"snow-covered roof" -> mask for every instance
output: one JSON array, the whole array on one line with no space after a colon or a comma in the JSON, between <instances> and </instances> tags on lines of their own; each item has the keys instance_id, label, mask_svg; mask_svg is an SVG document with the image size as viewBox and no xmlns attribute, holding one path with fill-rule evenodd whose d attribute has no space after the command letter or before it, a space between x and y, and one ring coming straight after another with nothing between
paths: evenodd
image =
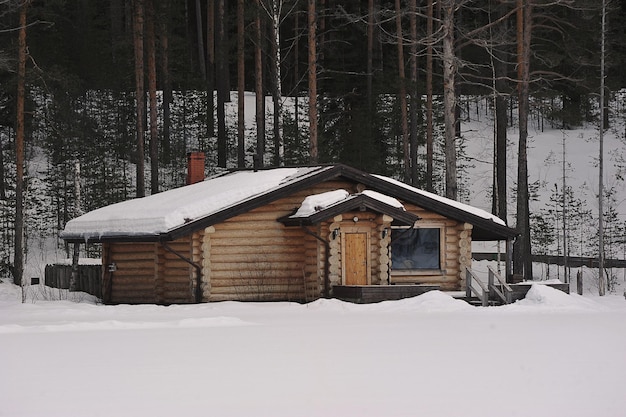
<instances>
[{"instance_id":1,"label":"snow-covered roof","mask_svg":"<svg viewBox=\"0 0 626 417\"><path fill-rule=\"evenodd\" d=\"M378 210L394 212L396 218L404 208L400 202L408 202L451 218L474 224L473 238L480 240L493 240L513 237L516 233L500 219L483 210L429 193L387 177L370 174L339 164L331 166L323 166L236 171L210 178L205 181L142 198L135 199L100 208L68 222L61 237L69 241L95 241L111 239L148 240L173 239L210 225L217 223L318 183L340 177L365 185L366 190L359 194L349 195L347 191L340 190L311 197L300 206L299 216L310 220L317 215L312 213L316 208L355 204L356 200L350 202L351 198L367 204Z\"/></svg>"},{"instance_id":2,"label":"snow-covered roof","mask_svg":"<svg viewBox=\"0 0 626 417\"><path fill-rule=\"evenodd\" d=\"M237 171L224 175L207 179L201 182L141 198L134 199L103 207L85 214L68 222L62 234L62 238L80 237L85 240L119 236L158 236L198 219L226 209L230 206L250 199L302 178L313 172L318 172L322 167L307 167L303 168L283 168L255 171Z\"/></svg>"},{"instance_id":3,"label":"snow-covered roof","mask_svg":"<svg viewBox=\"0 0 626 417\"><path fill-rule=\"evenodd\" d=\"M307 217L315 213L333 206L334 205L345 201L351 198L356 198L360 195L365 195L384 204L400 209L404 209L403 205L396 199L371 190L365 190L361 193L349 195L349 192L343 189L340 189L309 196L306 197L300 207L290 218L302 218Z\"/></svg>"},{"instance_id":4,"label":"snow-covered roof","mask_svg":"<svg viewBox=\"0 0 626 417\"><path fill-rule=\"evenodd\" d=\"M380 179L402 187L433 200L441 202L449 206L455 207L461 210L482 218L490 220L505 227L506 223L502 219L482 209L440 196L414 187L391 178L379 175L373 174L373 176Z\"/></svg>"}]
</instances>

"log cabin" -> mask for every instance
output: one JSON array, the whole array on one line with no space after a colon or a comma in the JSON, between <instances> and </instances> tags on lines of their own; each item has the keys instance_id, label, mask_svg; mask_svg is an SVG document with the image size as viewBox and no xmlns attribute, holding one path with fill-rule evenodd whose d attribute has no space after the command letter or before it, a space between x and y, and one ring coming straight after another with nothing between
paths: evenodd
<instances>
[{"instance_id":1,"label":"log cabin","mask_svg":"<svg viewBox=\"0 0 626 417\"><path fill-rule=\"evenodd\" d=\"M508 248L516 233L505 222L482 210L423 191L387 177L367 173L341 164L322 166L229 171L203 180L204 167L201 174L188 173L189 185L157 194L100 208L68 222L61 236L68 242L76 244L97 242L102 244L102 296L105 303L149 303L162 304L225 301L310 301L324 297L341 296L343 290L358 288L437 288L443 290L460 291L465 289L465 269L471 267L471 240L506 241Z\"/></svg>"}]
</instances>

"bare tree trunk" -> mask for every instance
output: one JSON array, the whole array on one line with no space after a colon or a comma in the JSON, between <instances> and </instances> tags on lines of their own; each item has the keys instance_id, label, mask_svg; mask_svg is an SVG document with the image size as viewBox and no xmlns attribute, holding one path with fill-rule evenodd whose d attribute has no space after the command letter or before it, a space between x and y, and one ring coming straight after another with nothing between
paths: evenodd
<instances>
[{"instance_id":1,"label":"bare tree trunk","mask_svg":"<svg viewBox=\"0 0 626 417\"><path fill-rule=\"evenodd\" d=\"M403 40L402 22L401 15L400 0L395 0L395 16L397 43L398 57L399 87L399 101L401 121L403 152L404 178L408 181L411 176L410 166L409 143L408 115L407 110L406 84L404 63Z\"/></svg>"},{"instance_id":2,"label":"bare tree trunk","mask_svg":"<svg viewBox=\"0 0 626 417\"><path fill-rule=\"evenodd\" d=\"M409 0L410 20L410 36L411 40L410 53L410 69L411 91L410 95L411 99L410 114L410 159L411 181L412 185L416 186L418 182L418 167L417 163L418 137L418 122L421 103L418 85L418 66L417 57L418 51L417 44L418 40L417 29L417 7L416 0Z\"/></svg>"},{"instance_id":3,"label":"bare tree trunk","mask_svg":"<svg viewBox=\"0 0 626 417\"><path fill-rule=\"evenodd\" d=\"M528 120L530 70L529 66L530 54L530 41L532 26L532 0L518 0L517 25L518 83L519 133L518 157L517 200L517 229L520 234L514 243L514 273L523 275L526 280L533 280L532 267L529 214L529 202L527 154Z\"/></svg>"},{"instance_id":4,"label":"bare tree trunk","mask_svg":"<svg viewBox=\"0 0 626 417\"><path fill-rule=\"evenodd\" d=\"M598 255L599 267L598 271L599 275L599 295L603 297L606 293L607 282L604 271L605 254L604 245L604 164L604 141L605 119L605 50L606 24L607 1L602 0L601 23L601 53L600 76L600 98L599 102L600 106L599 137L599 180L598 203L598 217L599 252Z\"/></svg>"},{"instance_id":5,"label":"bare tree trunk","mask_svg":"<svg viewBox=\"0 0 626 417\"><path fill-rule=\"evenodd\" d=\"M442 3L442 9L443 17L442 21L443 29L443 77L444 99L445 141L446 192L445 190L446 197L455 200L457 199L457 178L456 155L455 118L456 99L455 92L455 79L457 67L454 52L454 16L456 4L456 0L444 0Z\"/></svg>"},{"instance_id":6,"label":"bare tree trunk","mask_svg":"<svg viewBox=\"0 0 626 417\"><path fill-rule=\"evenodd\" d=\"M153 0L147 0L146 6L146 25L147 47L148 84L149 106L150 134L150 139L149 143L150 147L151 179L151 194L155 194L159 192L159 169L158 146L157 113L157 100L156 91L157 87L156 72L156 52L155 29L155 13Z\"/></svg>"},{"instance_id":7,"label":"bare tree trunk","mask_svg":"<svg viewBox=\"0 0 626 417\"><path fill-rule=\"evenodd\" d=\"M256 40L255 55L255 74L256 116L257 140L255 163L255 168L264 166L265 141L265 111L264 100L263 77L263 71L262 48L263 43L261 15L261 7L260 0L256 0L257 7L255 21Z\"/></svg>"},{"instance_id":8,"label":"bare tree trunk","mask_svg":"<svg viewBox=\"0 0 626 417\"><path fill-rule=\"evenodd\" d=\"M226 27L225 0L218 0L217 19L217 34L216 38L217 50L218 98L217 112L218 120L218 137L217 141L218 159L218 166L225 169L227 162L227 145L225 111L225 104L229 99L230 90L228 84L226 74L228 70L227 65L227 59Z\"/></svg>"},{"instance_id":9,"label":"bare tree trunk","mask_svg":"<svg viewBox=\"0 0 626 417\"><path fill-rule=\"evenodd\" d=\"M373 55L374 33L374 0L368 0L368 15L367 38L367 59L366 80L367 84L366 91L368 103L368 112L371 118L373 107Z\"/></svg>"},{"instance_id":10,"label":"bare tree trunk","mask_svg":"<svg viewBox=\"0 0 626 417\"><path fill-rule=\"evenodd\" d=\"M196 32L197 36L198 48L198 61L199 65L200 73L203 79L206 79L206 65L204 45L204 39L202 19L202 13L201 0L195 0Z\"/></svg>"},{"instance_id":11,"label":"bare tree trunk","mask_svg":"<svg viewBox=\"0 0 626 417\"><path fill-rule=\"evenodd\" d=\"M26 39L27 10L31 1L25 1L20 8L19 15L18 50L17 85L16 110L16 180L15 233L15 240L13 274L14 284L20 286L23 284L24 263L24 152L25 130L25 114L24 110L25 104L27 46Z\"/></svg>"},{"instance_id":12,"label":"bare tree trunk","mask_svg":"<svg viewBox=\"0 0 626 417\"><path fill-rule=\"evenodd\" d=\"M495 58L494 65L495 82L494 82L496 98L495 99L495 112L496 146L495 173L496 183L494 189L494 214L505 221L507 221L508 214L507 205L507 134L508 120L507 115L508 101L504 93L507 85L506 81L507 71L507 53L501 49L505 46L501 46L496 49L493 54ZM504 37L508 29L508 23L506 20L499 24L498 32L500 37ZM498 7L496 17L501 18L506 12L504 3Z\"/></svg>"},{"instance_id":13,"label":"bare tree trunk","mask_svg":"<svg viewBox=\"0 0 626 417\"><path fill-rule=\"evenodd\" d=\"M428 0L427 7L427 40L426 65L426 149L426 190L430 192L434 192L433 181L433 23L434 19L433 12L433 0Z\"/></svg>"},{"instance_id":14,"label":"bare tree trunk","mask_svg":"<svg viewBox=\"0 0 626 417\"><path fill-rule=\"evenodd\" d=\"M272 40L273 64L272 68L273 72L273 87L272 91L273 99L273 118L274 124L273 128L274 134L274 166L280 166L281 158L282 141L281 136L281 119L282 97L281 74L280 28L280 6L278 0L271 0L272 36Z\"/></svg>"},{"instance_id":15,"label":"bare tree trunk","mask_svg":"<svg viewBox=\"0 0 626 417\"><path fill-rule=\"evenodd\" d=\"M215 131L214 106L215 76L215 0L207 0L207 43L206 41L207 54L207 129L209 137L214 137Z\"/></svg>"},{"instance_id":16,"label":"bare tree trunk","mask_svg":"<svg viewBox=\"0 0 626 417\"><path fill-rule=\"evenodd\" d=\"M308 78L309 110L310 162L314 164L318 163L318 157L317 104L317 76L316 53L316 13L315 0L308 0Z\"/></svg>"},{"instance_id":17,"label":"bare tree trunk","mask_svg":"<svg viewBox=\"0 0 626 417\"><path fill-rule=\"evenodd\" d=\"M133 32L135 64L136 102L136 139L137 143L136 168L136 196L141 197L145 196L145 178L144 155L144 138L145 104L144 73L144 0L134 0L134 14L133 18L134 24Z\"/></svg>"},{"instance_id":18,"label":"bare tree trunk","mask_svg":"<svg viewBox=\"0 0 626 417\"><path fill-rule=\"evenodd\" d=\"M238 167L242 168L245 167L245 128L244 99L245 77L245 67L244 44L245 41L244 0L238 0L237 5L237 30L238 40L237 44L238 48L237 57L238 83L238 147L237 151L238 159Z\"/></svg>"},{"instance_id":19,"label":"bare tree trunk","mask_svg":"<svg viewBox=\"0 0 626 417\"><path fill-rule=\"evenodd\" d=\"M294 148L300 150L300 137L299 124L300 120L299 116L300 104L299 106L300 83L299 54L299 42L300 36L299 29L299 10L296 10L294 17L294 49L293 47L294 55L294 88L295 92L294 97L294 122L295 126L294 135Z\"/></svg>"},{"instance_id":20,"label":"bare tree trunk","mask_svg":"<svg viewBox=\"0 0 626 417\"><path fill-rule=\"evenodd\" d=\"M162 21L160 33L161 57L162 87L163 91L163 122L162 145L162 153L165 163L169 163L171 154L170 141L171 114L170 109L172 101L172 90L169 72L169 25L167 22L169 18L169 0L164 0L164 13L158 21Z\"/></svg>"}]
</instances>

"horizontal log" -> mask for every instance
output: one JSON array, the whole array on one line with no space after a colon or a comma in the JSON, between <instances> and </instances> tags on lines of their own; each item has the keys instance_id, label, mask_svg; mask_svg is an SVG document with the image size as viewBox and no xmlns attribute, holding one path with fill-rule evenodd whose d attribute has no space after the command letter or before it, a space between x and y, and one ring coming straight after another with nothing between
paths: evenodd
<instances>
[{"instance_id":1,"label":"horizontal log","mask_svg":"<svg viewBox=\"0 0 626 417\"><path fill-rule=\"evenodd\" d=\"M216 245L211 247L210 252L211 256L224 255L241 255L256 254L263 255L267 252L272 253L276 253L277 249L270 247L261 248L253 245L237 246L232 246ZM302 253L303 251L302 245L281 245L279 249L281 253L286 255L293 254Z\"/></svg>"},{"instance_id":2,"label":"horizontal log","mask_svg":"<svg viewBox=\"0 0 626 417\"><path fill-rule=\"evenodd\" d=\"M252 229L243 229L223 230L219 230L214 234L211 237L212 242L216 242L220 239L228 239L243 238L245 239L259 237L264 237L302 239L303 235L302 230L285 228L286 229L270 228L256 228Z\"/></svg>"},{"instance_id":3,"label":"horizontal log","mask_svg":"<svg viewBox=\"0 0 626 417\"><path fill-rule=\"evenodd\" d=\"M130 270L154 270L157 265L154 260L145 260L140 260L132 261L116 262L117 269L115 272Z\"/></svg>"},{"instance_id":4,"label":"horizontal log","mask_svg":"<svg viewBox=\"0 0 626 417\"><path fill-rule=\"evenodd\" d=\"M409 284L413 283L438 285L446 282L442 276L432 276L428 275L420 276L401 276L391 275L390 279L391 283L400 284Z\"/></svg>"},{"instance_id":5,"label":"horizontal log","mask_svg":"<svg viewBox=\"0 0 626 417\"><path fill-rule=\"evenodd\" d=\"M251 260L249 262L245 259L242 259L238 262L231 263L229 262L222 262L212 261L211 268L212 273L219 271L233 271L250 270L254 273L259 274L266 273L270 274L276 271L283 271L287 270L296 271L301 271L304 265L304 262L292 262L284 260L272 262L266 262Z\"/></svg>"},{"instance_id":6,"label":"horizontal log","mask_svg":"<svg viewBox=\"0 0 626 417\"><path fill-rule=\"evenodd\" d=\"M265 280L281 278L296 278L302 276L302 268L292 270L276 270L267 272L259 271L239 271L227 270L229 271L221 270L211 270L211 281L214 282L220 279L231 279L235 278L248 279L248 280L253 279Z\"/></svg>"},{"instance_id":7,"label":"horizontal log","mask_svg":"<svg viewBox=\"0 0 626 417\"><path fill-rule=\"evenodd\" d=\"M179 258L175 258L177 259L173 259L165 260L165 262L158 264L161 266L166 269L171 268L187 268L191 266L192 265L188 262Z\"/></svg>"},{"instance_id":8,"label":"horizontal log","mask_svg":"<svg viewBox=\"0 0 626 417\"><path fill-rule=\"evenodd\" d=\"M188 275L184 276L165 276L165 275L160 277L160 281L167 285L176 284L184 284L188 285L191 281L193 277L192 277Z\"/></svg>"},{"instance_id":9,"label":"horizontal log","mask_svg":"<svg viewBox=\"0 0 626 417\"><path fill-rule=\"evenodd\" d=\"M250 253L215 254L211 254L211 263L238 263L245 264L245 267L250 267L250 264L258 263L291 262L298 262L303 263L306 258L304 255L296 252L292 253L284 253L280 252L274 253L267 252L267 253L256 254Z\"/></svg>"},{"instance_id":10,"label":"horizontal log","mask_svg":"<svg viewBox=\"0 0 626 417\"><path fill-rule=\"evenodd\" d=\"M114 253L108 258L117 262L126 261L133 261L139 259L155 259L155 251L149 252L124 252Z\"/></svg>"},{"instance_id":11,"label":"horizontal log","mask_svg":"<svg viewBox=\"0 0 626 417\"><path fill-rule=\"evenodd\" d=\"M301 291L277 291L255 292L225 292L221 293L211 292L210 297L211 301L239 300L240 301L274 301L297 300L304 300L304 291L300 290Z\"/></svg>"},{"instance_id":12,"label":"horizontal log","mask_svg":"<svg viewBox=\"0 0 626 417\"><path fill-rule=\"evenodd\" d=\"M122 275L116 273L113 277L113 282L122 284L125 283L138 283L145 282L147 283L156 281L154 275Z\"/></svg>"},{"instance_id":13,"label":"horizontal log","mask_svg":"<svg viewBox=\"0 0 626 417\"><path fill-rule=\"evenodd\" d=\"M122 253L154 253L155 243L116 243L115 244L111 244L109 249L111 253L115 254Z\"/></svg>"},{"instance_id":14,"label":"horizontal log","mask_svg":"<svg viewBox=\"0 0 626 417\"><path fill-rule=\"evenodd\" d=\"M222 238L212 241L212 245L235 246L255 246L260 248L276 246L287 247L295 247L302 248L302 241L299 239L293 239L270 237L256 237L250 238L240 238L236 239L232 238Z\"/></svg>"},{"instance_id":15,"label":"horizontal log","mask_svg":"<svg viewBox=\"0 0 626 417\"><path fill-rule=\"evenodd\" d=\"M179 267L170 267L159 270L159 274L165 275L167 276L184 275L188 275L194 271L194 270L190 265L186 264L187 265L182 265Z\"/></svg>"}]
</instances>

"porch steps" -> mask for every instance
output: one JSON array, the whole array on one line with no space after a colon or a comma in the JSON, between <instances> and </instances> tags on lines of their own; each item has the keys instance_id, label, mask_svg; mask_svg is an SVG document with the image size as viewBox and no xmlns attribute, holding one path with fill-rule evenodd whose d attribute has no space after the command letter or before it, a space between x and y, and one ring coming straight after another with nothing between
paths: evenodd
<instances>
[{"instance_id":1,"label":"porch steps","mask_svg":"<svg viewBox=\"0 0 626 417\"><path fill-rule=\"evenodd\" d=\"M478 297L456 296L453 298L464 301L473 306L474 306L478 307L483 306L483 301ZM491 299L487 301L487 306L498 306L504 304L495 300Z\"/></svg>"}]
</instances>

